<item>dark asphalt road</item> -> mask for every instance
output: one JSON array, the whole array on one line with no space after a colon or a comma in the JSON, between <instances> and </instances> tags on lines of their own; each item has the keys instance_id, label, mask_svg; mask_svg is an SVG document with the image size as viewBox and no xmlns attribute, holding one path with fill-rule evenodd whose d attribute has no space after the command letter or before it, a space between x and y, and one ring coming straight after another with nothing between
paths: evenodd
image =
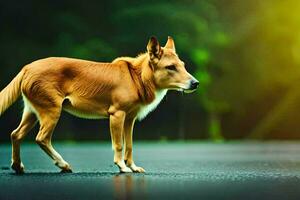
<instances>
[{"instance_id":1,"label":"dark asphalt road","mask_svg":"<svg viewBox=\"0 0 300 200\"><path fill-rule=\"evenodd\" d=\"M0 199L89 199L227 199L300 199L300 143L283 142L253 143L229 143L223 144L201 143L135 143L135 153L136 163L147 170L147 174L118 174L118 170L112 163L113 154L109 143L86 143L72 144L56 143L56 148L73 167L74 174L61 174L46 155L34 144L23 144L22 158L26 169L26 174L19 176L14 174L8 169L10 162L10 145L0 144Z\"/></svg>"}]
</instances>

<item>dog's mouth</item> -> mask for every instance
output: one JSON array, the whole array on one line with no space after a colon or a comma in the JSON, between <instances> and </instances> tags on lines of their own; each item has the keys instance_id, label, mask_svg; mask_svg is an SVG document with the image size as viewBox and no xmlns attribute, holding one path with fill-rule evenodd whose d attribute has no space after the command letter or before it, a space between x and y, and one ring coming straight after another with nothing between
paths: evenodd
<instances>
[{"instance_id":1,"label":"dog's mouth","mask_svg":"<svg viewBox=\"0 0 300 200\"><path fill-rule=\"evenodd\" d=\"M197 89L193 89L179 88L175 88L172 90L176 90L183 93L187 93L186 94L195 92Z\"/></svg>"},{"instance_id":2,"label":"dog's mouth","mask_svg":"<svg viewBox=\"0 0 300 200\"><path fill-rule=\"evenodd\" d=\"M185 93L192 93L196 91L196 89L183 89L181 90Z\"/></svg>"},{"instance_id":3,"label":"dog's mouth","mask_svg":"<svg viewBox=\"0 0 300 200\"><path fill-rule=\"evenodd\" d=\"M187 87L186 85L180 84L175 84L177 85L173 85L173 87L170 87L169 90L174 90L184 93L192 93L196 91L198 86L198 85L194 87L191 86Z\"/></svg>"}]
</instances>

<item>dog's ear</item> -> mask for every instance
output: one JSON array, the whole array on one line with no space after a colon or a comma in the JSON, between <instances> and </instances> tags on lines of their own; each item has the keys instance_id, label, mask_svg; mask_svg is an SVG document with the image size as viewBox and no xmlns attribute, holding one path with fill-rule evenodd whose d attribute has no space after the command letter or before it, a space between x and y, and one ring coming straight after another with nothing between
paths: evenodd
<instances>
[{"instance_id":1,"label":"dog's ear","mask_svg":"<svg viewBox=\"0 0 300 200\"><path fill-rule=\"evenodd\" d=\"M160 59L162 55L162 50L160 45L156 37L152 36L149 40L147 47L147 50L151 60L153 61L157 59Z\"/></svg>"},{"instance_id":2,"label":"dog's ear","mask_svg":"<svg viewBox=\"0 0 300 200\"><path fill-rule=\"evenodd\" d=\"M165 48L171 49L175 51L176 51L175 46L175 45L174 41L172 37L168 36L168 38L167 42L165 46Z\"/></svg>"}]
</instances>

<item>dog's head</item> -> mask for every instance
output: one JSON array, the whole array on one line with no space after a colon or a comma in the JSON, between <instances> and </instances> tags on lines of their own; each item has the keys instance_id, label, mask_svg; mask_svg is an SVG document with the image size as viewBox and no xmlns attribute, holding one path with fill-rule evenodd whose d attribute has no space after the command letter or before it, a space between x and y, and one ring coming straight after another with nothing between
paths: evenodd
<instances>
[{"instance_id":1,"label":"dog's head","mask_svg":"<svg viewBox=\"0 0 300 200\"><path fill-rule=\"evenodd\" d=\"M176 53L174 40L169 36L165 46L161 47L158 41L155 37L151 37L149 41L147 46L147 50L149 57L149 63L153 71L154 79L155 83L159 88L164 89L183 91L187 93L195 91L199 84L199 82L190 74L186 70L184 62L180 60L180 59Z\"/></svg>"}]
</instances>

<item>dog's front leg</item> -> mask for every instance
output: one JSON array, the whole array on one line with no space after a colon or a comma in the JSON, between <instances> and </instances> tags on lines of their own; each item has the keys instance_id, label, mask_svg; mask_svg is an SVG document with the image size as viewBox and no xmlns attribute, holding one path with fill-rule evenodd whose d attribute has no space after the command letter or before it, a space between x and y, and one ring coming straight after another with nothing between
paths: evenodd
<instances>
[{"instance_id":1,"label":"dog's front leg","mask_svg":"<svg viewBox=\"0 0 300 200\"><path fill-rule=\"evenodd\" d=\"M124 124L126 113L123 111L116 111L115 113L110 115L110 128L112 143L113 148L114 152L114 162L119 168L121 173L130 172L132 172L132 170L126 166L122 155L123 145L123 136L122 136Z\"/></svg>"},{"instance_id":2,"label":"dog's front leg","mask_svg":"<svg viewBox=\"0 0 300 200\"><path fill-rule=\"evenodd\" d=\"M140 173L144 173L146 171L141 167L136 166L133 160L132 150L133 148L133 144L132 140L134 123L135 122L135 118L127 118L125 119L124 128L125 148L125 157L124 159L127 166L134 172Z\"/></svg>"}]
</instances>

